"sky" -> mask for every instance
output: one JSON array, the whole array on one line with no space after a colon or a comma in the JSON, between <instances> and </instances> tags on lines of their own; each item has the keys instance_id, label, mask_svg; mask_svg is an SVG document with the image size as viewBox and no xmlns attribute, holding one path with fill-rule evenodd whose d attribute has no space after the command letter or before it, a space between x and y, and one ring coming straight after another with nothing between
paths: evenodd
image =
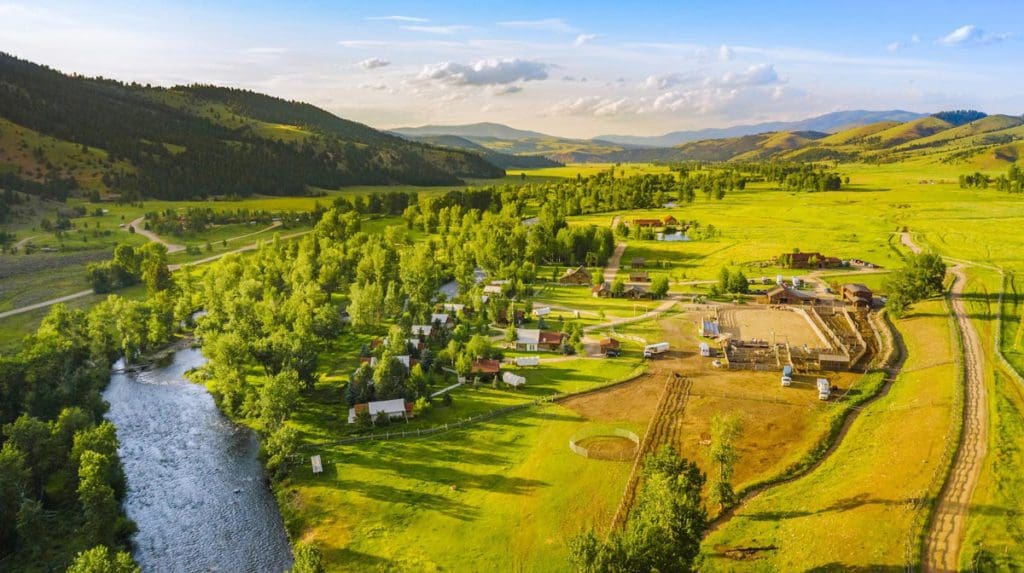
<instances>
[{"instance_id":1,"label":"sky","mask_svg":"<svg viewBox=\"0 0 1024 573\"><path fill-rule=\"evenodd\" d=\"M381 128L490 121L567 137L591 137L607 134L658 135L671 131L804 118L845 109L901 109L924 112L964 108L1018 115L1024 113L1024 3L1008 1L821 1L812 2L718 1L604 2L600 0L431 2L225 1L100 1L0 0L0 50L67 72L161 85L200 83L238 87L311 103L343 117Z\"/></svg>"}]
</instances>

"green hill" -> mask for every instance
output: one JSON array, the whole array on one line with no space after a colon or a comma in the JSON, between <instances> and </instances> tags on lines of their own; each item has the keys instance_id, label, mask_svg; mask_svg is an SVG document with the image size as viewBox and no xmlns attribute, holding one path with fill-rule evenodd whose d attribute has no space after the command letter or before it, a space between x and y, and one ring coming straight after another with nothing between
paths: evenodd
<instances>
[{"instance_id":1,"label":"green hill","mask_svg":"<svg viewBox=\"0 0 1024 573\"><path fill-rule=\"evenodd\" d=\"M65 74L0 52L0 120L0 170L30 181L47 181L71 177L83 188L124 195L177 199L221 195L302 195L311 186L327 188L363 184L449 185L462 183L462 178L496 178L505 173L475 153L412 142L336 116L311 105L240 90L210 86L158 88Z\"/></svg>"},{"instance_id":2,"label":"green hill","mask_svg":"<svg viewBox=\"0 0 1024 573\"><path fill-rule=\"evenodd\" d=\"M422 135L416 136L408 135L406 138L423 143L439 147L469 151L478 154L490 163L502 169L517 168L537 168L562 166L561 163L540 155L516 155L498 152L483 146L463 137L452 135Z\"/></svg>"}]
</instances>

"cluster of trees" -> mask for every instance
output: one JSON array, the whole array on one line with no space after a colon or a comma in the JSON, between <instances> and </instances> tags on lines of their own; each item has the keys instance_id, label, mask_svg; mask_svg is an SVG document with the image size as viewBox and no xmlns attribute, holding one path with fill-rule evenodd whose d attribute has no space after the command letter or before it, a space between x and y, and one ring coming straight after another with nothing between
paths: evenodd
<instances>
[{"instance_id":1,"label":"cluster of trees","mask_svg":"<svg viewBox=\"0 0 1024 573\"><path fill-rule=\"evenodd\" d=\"M622 530L613 530L604 541L592 530L570 539L570 560L580 573L614 573L640 571L691 571L700 549L700 541L707 527L707 513L701 498L701 491L706 479L694 463L680 457L669 445L649 456L644 462L641 487L626 524Z\"/></svg>"},{"instance_id":2,"label":"cluster of trees","mask_svg":"<svg viewBox=\"0 0 1024 573\"><path fill-rule=\"evenodd\" d=\"M188 207L183 212L170 208L163 211L153 211L145 214L145 221L146 229L161 235L173 235L178 236L188 233L200 233L215 225L246 223L253 222L264 225L270 224L274 217L273 213L263 210L236 209L232 210L218 210L208 207ZM305 212L301 216L311 217L313 213ZM301 215L292 212L290 219Z\"/></svg>"},{"instance_id":3,"label":"cluster of trees","mask_svg":"<svg viewBox=\"0 0 1024 573\"><path fill-rule=\"evenodd\" d=\"M845 184L849 184L849 177L843 177L833 171L827 171L824 167L808 163L773 162L743 164L741 168L743 172L752 174L767 181L773 181L788 191L796 191L817 192L838 190Z\"/></svg>"},{"instance_id":4,"label":"cluster of trees","mask_svg":"<svg viewBox=\"0 0 1024 573\"><path fill-rule=\"evenodd\" d=\"M749 280L743 272L739 269L732 273L727 267L722 267L719 273L718 282L712 288L712 296L725 293L736 294L745 294L749 292Z\"/></svg>"},{"instance_id":5,"label":"cluster of trees","mask_svg":"<svg viewBox=\"0 0 1024 573\"><path fill-rule=\"evenodd\" d=\"M64 202L71 193L79 188L77 181L71 177L65 176L56 171L51 171L40 181L22 177L17 173L12 171L0 172L0 189L5 189L4 203L13 197L7 193L16 191L44 199ZM4 220L0 215L0 221Z\"/></svg>"},{"instance_id":6,"label":"cluster of trees","mask_svg":"<svg viewBox=\"0 0 1024 573\"><path fill-rule=\"evenodd\" d=\"M978 172L971 174L963 174L959 176L959 184L961 188L987 188L993 183L998 191L1013 193L1019 193L1024 192L1024 170L1022 170L1015 164L1011 164L1008 169L1007 173L1000 175L994 179L988 175Z\"/></svg>"},{"instance_id":7,"label":"cluster of trees","mask_svg":"<svg viewBox=\"0 0 1024 573\"><path fill-rule=\"evenodd\" d=\"M89 264L87 271L87 277L94 292L99 294L106 293L142 282L146 284L148 292L153 293L169 290L173 283L167 264L167 248L159 243L147 243L137 250L129 245L117 245L112 260Z\"/></svg>"},{"instance_id":8,"label":"cluster of trees","mask_svg":"<svg viewBox=\"0 0 1024 573\"><path fill-rule=\"evenodd\" d=\"M933 117L946 121L955 126L961 125L987 117L986 113L974 110L969 110L961 109L934 113Z\"/></svg>"},{"instance_id":9,"label":"cluster of trees","mask_svg":"<svg viewBox=\"0 0 1024 573\"><path fill-rule=\"evenodd\" d=\"M125 549L135 526L121 513L120 501L125 491L125 480L117 454L118 442L114 427L101 419L106 407L99 393L109 380L110 367L118 357L136 355L141 349L166 344L175 312L162 301L142 303L111 297L86 313L56 304L35 333L27 337L19 354L0 358L0 557L7 556L8 564L24 562L49 563L49 569L69 566L73 552L99 546L80 556L76 571L90 571L85 565L102 561L119 562L127 572L133 569L129 558L117 552ZM152 332L147 327L166 313L166 322Z\"/></svg>"},{"instance_id":10,"label":"cluster of trees","mask_svg":"<svg viewBox=\"0 0 1024 573\"><path fill-rule=\"evenodd\" d=\"M894 271L886 280L884 288L888 296L886 306L894 315L898 316L906 310L913 303L943 292L946 269L945 263L940 256L934 253L923 253L910 256L903 267Z\"/></svg>"}]
</instances>

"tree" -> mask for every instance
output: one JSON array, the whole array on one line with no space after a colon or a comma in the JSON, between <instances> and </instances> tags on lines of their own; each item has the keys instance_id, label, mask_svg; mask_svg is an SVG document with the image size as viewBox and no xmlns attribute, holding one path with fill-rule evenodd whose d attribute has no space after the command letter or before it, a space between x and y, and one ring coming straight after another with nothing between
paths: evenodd
<instances>
[{"instance_id":1,"label":"tree","mask_svg":"<svg viewBox=\"0 0 1024 573\"><path fill-rule=\"evenodd\" d=\"M735 462L738 458L738 453L735 445L741 434L742 428L740 420L735 415L715 415L712 420L711 429L711 444L710 455L715 471L711 486L710 498L713 503L718 503L724 509L735 503L735 495L731 485Z\"/></svg>"},{"instance_id":2,"label":"tree","mask_svg":"<svg viewBox=\"0 0 1024 573\"><path fill-rule=\"evenodd\" d=\"M381 357L373 373L375 396L377 400L388 400L403 397L405 390L404 382L408 374L405 365L389 349Z\"/></svg>"},{"instance_id":3,"label":"tree","mask_svg":"<svg viewBox=\"0 0 1024 573\"><path fill-rule=\"evenodd\" d=\"M282 479L287 473L287 461L295 452L298 446L298 435L295 429L287 425L280 425L267 436L261 443L261 447L267 469L272 478L276 480Z\"/></svg>"},{"instance_id":4,"label":"tree","mask_svg":"<svg viewBox=\"0 0 1024 573\"><path fill-rule=\"evenodd\" d=\"M166 246L160 243L150 242L139 249L141 277L147 288L147 293L151 296L158 292L165 291L173 286L174 282L168 266L167 250Z\"/></svg>"},{"instance_id":5,"label":"tree","mask_svg":"<svg viewBox=\"0 0 1024 573\"><path fill-rule=\"evenodd\" d=\"M669 280L667 276L663 275L658 275L652 280L651 287L651 294L656 298L663 298L668 293L669 287Z\"/></svg>"},{"instance_id":6,"label":"tree","mask_svg":"<svg viewBox=\"0 0 1024 573\"><path fill-rule=\"evenodd\" d=\"M737 270L734 274L731 275L729 282L729 292L740 294L746 294L749 290L749 280L741 270Z\"/></svg>"},{"instance_id":7,"label":"tree","mask_svg":"<svg viewBox=\"0 0 1024 573\"><path fill-rule=\"evenodd\" d=\"M731 292L731 276L730 272L728 268L723 266L719 272L719 276L717 286L719 287L719 291L723 293Z\"/></svg>"},{"instance_id":8,"label":"tree","mask_svg":"<svg viewBox=\"0 0 1024 573\"><path fill-rule=\"evenodd\" d=\"M322 553L319 547L314 543L300 543L295 546L293 551L294 559L294 564L291 573L323 573L324 569L322 561Z\"/></svg>"},{"instance_id":9,"label":"tree","mask_svg":"<svg viewBox=\"0 0 1024 573\"><path fill-rule=\"evenodd\" d=\"M99 545L78 554L71 566L67 569L67 573L140 573L140 568L133 563L130 555L126 552L119 552L113 553L106 545Z\"/></svg>"},{"instance_id":10,"label":"tree","mask_svg":"<svg viewBox=\"0 0 1024 573\"><path fill-rule=\"evenodd\" d=\"M82 454L79 469L79 485L77 490L85 518L86 525L84 529L94 543L111 544L115 541L116 525L120 516L120 507L115 497L113 488L106 481L111 461L107 456L91 451L87 451Z\"/></svg>"},{"instance_id":11,"label":"tree","mask_svg":"<svg viewBox=\"0 0 1024 573\"><path fill-rule=\"evenodd\" d=\"M17 449L13 444L8 442L0 450L0 549L13 550L16 518L27 491L30 475L24 454Z\"/></svg>"},{"instance_id":12,"label":"tree","mask_svg":"<svg viewBox=\"0 0 1024 573\"><path fill-rule=\"evenodd\" d=\"M504 341L508 343L514 343L518 338L518 336L514 321L510 321L506 329L504 337Z\"/></svg>"},{"instance_id":13,"label":"tree","mask_svg":"<svg viewBox=\"0 0 1024 573\"><path fill-rule=\"evenodd\" d=\"M946 265L939 255L932 253L924 253L909 256L905 266L892 272L884 284L884 288L888 296L887 306L894 315L898 316L912 304L927 297L937 295L943 291Z\"/></svg>"},{"instance_id":14,"label":"tree","mask_svg":"<svg viewBox=\"0 0 1024 573\"><path fill-rule=\"evenodd\" d=\"M679 457L671 447L665 447L645 460L643 468L643 484L624 530L613 531L603 543L591 532L581 534L570 542L570 557L578 571L589 573L622 573L636 571L691 571L700 549L700 542L707 525L707 516L700 495L705 479L695 464Z\"/></svg>"},{"instance_id":15,"label":"tree","mask_svg":"<svg viewBox=\"0 0 1024 573\"><path fill-rule=\"evenodd\" d=\"M265 425L269 428L275 428L283 423L289 416L299 396L299 382L297 373L291 369L285 369L275 375L267 377L259 393L260 399L260 416Z\"/></svg>"}]
</instances>

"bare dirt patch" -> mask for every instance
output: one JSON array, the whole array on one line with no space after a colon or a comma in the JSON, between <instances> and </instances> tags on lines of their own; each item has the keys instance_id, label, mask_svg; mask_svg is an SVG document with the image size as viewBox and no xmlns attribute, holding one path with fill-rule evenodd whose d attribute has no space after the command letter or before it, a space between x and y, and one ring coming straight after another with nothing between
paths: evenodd
<instances>
[{"instance_id":1,"label":"bare dirt patch","mask_svg":"<svg viewBox=\"0 0 1024 573\"><path fill-rule=\"evenodd\" d=\"M801 311L750 307L752 308L731 308L720 311L719 318L721 332L731 335L735 339L748 340L757 339L772 342L787 342L792 346L828 347L828 342L820 337L812 327L805 315Z\"/></svg>"},{"instance_id":2,"label":"bare dirt patch","mask_svg":"<svg viewBox=\"0 0 1024 573\"><path fill-rule=\"evenodd\" d=\"M631 440L623 437L610 435L600 435L585 438L578 441L577 445L583 448L588 452L588 458L608 460L631 461L636 454L637 444Z\"/></svg>"},{"instance_id":3,"label":"bare dirt patch","mask_svg":"<svg viewBox=\"0 0 1024 573\"><path fill-rule=\"evenodd\" d=\"M647 423L653 415L663 388L663 381L651 375L644 375L633 381L618 385L608 389L562 400L561 405L574 411L588 420L613 422L622 421Z\"/></svg>"}]
</instances>

